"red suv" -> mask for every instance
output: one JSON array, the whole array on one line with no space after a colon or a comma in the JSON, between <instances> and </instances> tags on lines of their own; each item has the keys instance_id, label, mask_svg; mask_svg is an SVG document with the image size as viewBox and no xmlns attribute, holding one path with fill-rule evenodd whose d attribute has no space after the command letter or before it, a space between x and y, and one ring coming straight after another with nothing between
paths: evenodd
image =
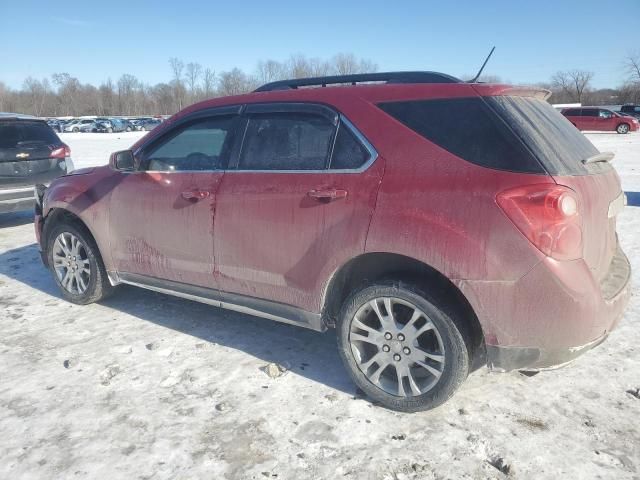
<instances>
[{"instance_id":1,"label":"red suv","mask_svg":"<svg viewBox=\"0 0 640 480\"><path fill-rule=\"evenodd\" d=\"M282 81L263 86L251 94L208 100L186 108L136 143L130 150L113 153L108 166L79 170L38 189L35 225L44 260L66 299L80 305L100 300L124 283L320 331L336 326L340 354L349 373L361 389L384 406L407 412L435 407L449 398L474 368L486 363L492 370L539 370L564 364L602 341L619 321L629 297L630 267L616 237L616 217L625 203L618 176L608 161L612 154L601 153L545 100L549 92L501 85L466 83L441 73L403 72Z\"/></svg>"},{"instance_id":2,"label":"red suv","mask_svg":"<svg viewBox=\"0 0 640 480\"><path fill-rule=\"evenodd\" d=\"M636 131L640 128L640 124L637 119L631 116L622 115L607 109L596 107L582 107L580 108L571 108L562 110L562 114L581 131L615 131L620 134L625 134L631 131Z\"/></svg>"}]
</instances>

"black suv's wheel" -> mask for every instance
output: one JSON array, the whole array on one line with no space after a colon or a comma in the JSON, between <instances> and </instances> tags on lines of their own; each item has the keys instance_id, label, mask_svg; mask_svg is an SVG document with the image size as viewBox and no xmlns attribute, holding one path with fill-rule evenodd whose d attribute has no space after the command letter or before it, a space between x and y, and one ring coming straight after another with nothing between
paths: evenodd
<instances>
[{"instance_id":1,"label":"black suv's wheel","mask_svg":"<svg viewBox=\"0 0 640 480\"><path fill-rule=\"evenodd\" d=\"M48 263L54 274L54 278L66 300L78 304L87 304L99 301L111 294L113 289L107 277L105 269L97 247L94 241L85 228L72 223L61 223L53 227L48 235L47 248Z\"/></svg>"},{"instance_id":2,"label":"black suv's wheel","mask_svg":"<svg viewBox=\"0 0 640 480\"><path fill-rule=\"evenodd\" d=\"M351 295L342 307L338 321L338 337L339 351L345 365L356 384L371 398L391 409L408 412L432 409L449 399L466 378L469 372L469 354L463 336L453 320L426 294L415 287L405 284L378 284L363 289Z\"/></svg>"},{"instance_id":3,"label":"black suv's wheel","mask_svg":"<svg viewBox=\"0 0 640 480\"><path fill-rule=\"evenodd\" d=\"M625 123L621 123L623 124L618 125L616 129L617 133L621 134L625 134L629 132L629 125Z\"/></svg>"}]
</instances>

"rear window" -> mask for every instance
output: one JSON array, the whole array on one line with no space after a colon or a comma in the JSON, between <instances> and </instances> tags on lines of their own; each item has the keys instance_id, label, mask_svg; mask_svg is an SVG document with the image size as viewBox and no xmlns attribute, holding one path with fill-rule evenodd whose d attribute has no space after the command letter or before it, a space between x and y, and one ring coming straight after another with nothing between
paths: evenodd
<instances>
[{"instance_id":1,"label":"rear window","mask_svg":"<svg viewBox=\"0 0 640 480\"><path fill-rule=\"evenodd\" d=\"M0 148L18 148L25 145L35 143L49 145L59 144L60 140L50 126L44 122L16 121L2 121L0 124Z\"/></svg>"},{"instance_id":2,"label":"rear window","mask_svg":"<svg viewBox=\"0 0 640 480\"><path fill-rule=\"evenodd\" d=\"M547 172L553 175L582 175L601 172L612 167L606 162L601 162L584 165L581 161L599 153L593 144L563 116L559 113L546 101L530 97L507 96L485 97L488 104L508 123L515 133L534 154L544 167Z\"/></svg>"},{"instance_id":3,"label":"rear window","mask_svg":"<svg viewBox=\"0 0 640 480\"><path fill-rule=\"evenodd\" d=\"M598 150L560 113L544 100L529 97L509 96L492 97L476 97L399 102L379 104L380 108L425 138L456 155L472 163L485 167L522 173L548 173L554 175L583 175L611 167L605 163L594 163L586 167L581 161L596 154Z\"/></svg>"}]
</instances>

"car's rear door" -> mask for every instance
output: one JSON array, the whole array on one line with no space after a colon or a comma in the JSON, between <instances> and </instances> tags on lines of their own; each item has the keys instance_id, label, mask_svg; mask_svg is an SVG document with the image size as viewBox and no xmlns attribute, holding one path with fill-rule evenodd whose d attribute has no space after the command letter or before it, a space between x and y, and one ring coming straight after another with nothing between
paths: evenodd
<instances>
[{"instance_id":1,"label":"car's rear door","mask_svg":"<svg viewBox=\"0 0 640 480\"><path fill-rule=\"evenodd\" d=\"M601 125L599 121L599 109L595 108L582 108L581 122L582 126L581 130L593 131L594 130L601 130Z\"/></svg>"},{"instance_id":2,"label":"car's rear door","mask_svg":"<svg viewBox=\"0 0 640 480\"><path fill-rule=\"evenodd\" d=\"M110 231L112 258L119 273L140 275L211 288L216 288L213 273L215 196L227 165L236 127L238 108L232 107L203 112L185 119L136 152L136 158L141 164L136 172L120 172L122 179L112 193L110 203Z\"/></svg>"},{"instance_id":3,"label":"car's rear door","mask_svg":"<svg viewBox=\"0 0 640 480\"><path fill-rule=\"evenodd\" d=\"M0 188L15 188L32 186L38 183L48 184L51 180L66 173L65 146L60 140L51 127L43 121L19 119L0 119Z\"/></svg>"},{"instance_id":4,"label":"car's rear door","mask_svg":"<svg viewBox=\"0 0 640 480\"><path fill-rule=\"evenodd\" d=\"M215 249L216 271L220 290L294 306L307 311L318 312L324 286L331 272L351 258L364 251L366 235L383 169L382 158L372 164L377 155L373 147L333 110L320 105L286 104L248 105L245 117L246 127L237 165L229 170L223 179L217 195L215 230Z\"/></svg>"}]
</instances>

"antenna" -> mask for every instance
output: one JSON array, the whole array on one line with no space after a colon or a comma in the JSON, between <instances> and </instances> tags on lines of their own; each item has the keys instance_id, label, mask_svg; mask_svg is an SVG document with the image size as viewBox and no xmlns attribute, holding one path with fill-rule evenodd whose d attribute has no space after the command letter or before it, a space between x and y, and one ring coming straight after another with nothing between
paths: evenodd
<instances>
[{"instance_id":1,"label":"antenna","mask_svg":"<svg viewBox=\"0 0 640 480\"><path fill-rule=\"evenodd\" d=\"M482 73L487 63L491 57L496 47L494 45L486 58L480 69L477 74L473 79L469 80L469 83L475 83L478 79Z\"/></svg>"}]
</instances>

